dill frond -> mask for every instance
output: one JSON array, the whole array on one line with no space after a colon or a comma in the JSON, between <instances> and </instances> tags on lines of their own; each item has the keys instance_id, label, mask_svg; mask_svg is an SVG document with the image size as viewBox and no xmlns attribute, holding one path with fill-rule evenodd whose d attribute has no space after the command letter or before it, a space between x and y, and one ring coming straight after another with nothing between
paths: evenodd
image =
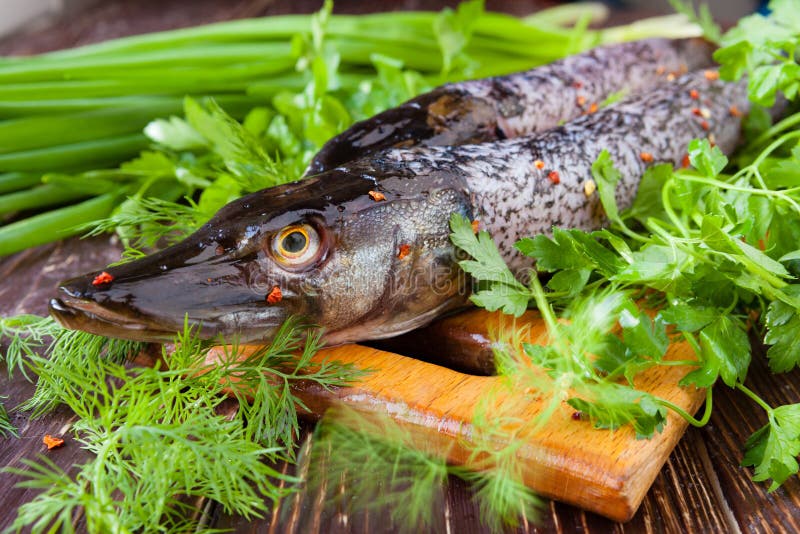
<instances>
[{"instance_id":1,"label":"dill frond","mask_svg":"<svg viewBox=\"0 0 800 534\"><path fill-rule=\"evenodd\" d=\"M0 437L5 437L11 435L18 437L18 433L16 428L11 421L8 413L3 402L1 402L9 397L4 396L0 396Z\"/></svg>"},{"instance_id":2,"label":"dill frond","mask_svg":"<svg viewBox=\"0 0 800 534\"><path fill-rule=\"evenodd\" d=\"M0 342L6 345L5 353L0 354L0 361L5 360L7 366L9 377L13 376L13 372L16 368L28 379L25 369L26 358L34 356L48 345L55 336L61 329L52 318L28 314L7 317L0 317Z\"/></svg>"},{"instance_id":3,"label":"dill frond","mask_svg":"<svg viewBox=\"0 0 800 534\"><path fill-rule=\"evenodd\" d=\"M205 216L196 209L196 205L189 201L189 204L181 204L153 197L130 197L113 213L108 217L85 225L80 229L86 232L84 236L89 237L115 231L120 234L127 249L132 251L123 258L129 261L145 255L137 252L141 248L151 249L160 244L174 244L187 236L205 222Z\"/></svg>"},{"instance_id":4,"label":"dill frond","mask_svg":"<svg viewBox=\"0 0 800 534\"><path fill-rule=\"evenodd\" d=\"M335 491L328 505L350 506L356 511L389 509L394 527L409 533L433 529L433 511L438 509L443 502L449 469L444 455L436 451L433 445L421 439L415 439L412 434L389 417L372 414L368 416L342 406L327 412L317 428L312 448L307 484L313 488L336 486L343 483L347 486L346 502L339 502L345 496Z\"/></svg>"},{"instance_id":5,"label":"dill frond","mask_svg":"<svg viewBox=\"0 0 800 534\"><path fill-rule=\"evenodd\" d=\"M516 448L496 448L488 443L496 443L487 435L473 438L480 440L480 444L468 445L475 455L467 467L452 465L447 462L448 451L440 448L441 444L414 433L388 416L373 414L366 415L343 406L328 411L316 430L307 483L312 489L343 484L347 487L346 496L339 492L328 492L333 495L328 505L349 506L358 511L374 509L389 509L393 523L391 527L410 532L438 530L444 526L435 524L433 511L440 510L444 502L444 493L451 477L457 477L467 482L474 489L474 498L479 504L482 523L496 533L517 525L522 517L534 522L542 502L525 485L522 479L521 464L515 457Z\"/></svg>"},{"instance_id":6,"label":"dill frond","mask_svg":"<svg viewBox=\"0 0 800 534\"><path fill-rule=\"evenodd\" d=\"M240 407L237 415L246 425L246 431L249 438L266 446L281 448L289 459L293 459L295 441L299 432L297 409L308 411L302 400L295 396L291 386L299 382L311 382L327 389L347 385L355 381L366 372L355 367L325 360L321 363L312 363L311 359L321 346L320 340L321 332L309 327L296 318L289 318L278 330L271 343L244 357L237 343L230 345L221 359L215 363L215 376L227 391L239 401Z\"/></svg>"},{"instance_id":7,"label":"dill frond","mask_svg":"<svg viewBox=\"0 0 800 534\"><path fill-rule=\"evenodd\" d=\"M236 346L218 362L208 357L208 342L201 341L186 319L170 353L164 348L162 364L153 368L128 368L124 362L144 347L139 343L109 339L81 332L62 330L57 333L48 358L34 355L30 360L31 368L39 377L36 393L24 406L36 416L64 403L79 417L72 427L76 442L95 456L66 474L46 460L25 460L26 470L11 470L26 477L22 485L43 490L31 501L20 508L12 529L30 526L37 530L69 530L71 518L80 510L91 532L184 531L198 527L185 497L202 497L219 503L224 511L249 518L262 516L270 505L299 483L294 477L276 472L267 462L290 457L297 431L297 400L290 387L295 381L310 380L326 388L346 384L359 376L360 371L330 361L312 365L311 358L319 347L319 334L293 318L281 327L273 343L243 359ZM227 395L234 395L242 404L234 418L218 412Z\"/></svg>"},{"instance_id":8,"label":"dill frond","mask_svg":"<svg viewBox=\"0 0 800 534\"><path fill-rule=\"evenodd\" d=\"M96 384L102 383L106 370L101 365L105 362L123 362L137 354L144 347L143 343L108 338L80 331L68 330L54 324L54 340L48 350L48 358L34 355L29 358L29 365L38 378L34 395L22 404L19 409L32 412L30 416L35 418L51 411L60 404L65 403L76 409L87 405L80 399L84 393L89 397L97 388ZM91 416L92 410L86 408L79 416ZM70 400L75 400L71 405Z\"/></svg>"}]
</instances>

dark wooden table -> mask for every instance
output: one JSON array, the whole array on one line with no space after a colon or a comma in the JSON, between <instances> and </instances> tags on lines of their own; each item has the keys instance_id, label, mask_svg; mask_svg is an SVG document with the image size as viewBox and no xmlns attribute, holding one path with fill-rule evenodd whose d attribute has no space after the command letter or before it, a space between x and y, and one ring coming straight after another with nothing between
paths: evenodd
<instances>
[{"instance_id":1,"label":"dark wooden table","mask_svg":"<svg viewBox=\"0 0 800 534\"><path fill-rule=\"evenodd\" d=\"M740 467L742 442L765 422L765 416L743 397L720 385L715 389L715 409L709 425L701 429L690 428L671 456L632 521L622 525L569 506L551 502L537 525L523 525L521 532L800 532L800 480L795 476L776 492L768 493L765 485L750 481L751 470ZM273 2L266 0L233 0L228 2L149 0L134 2L112 0L78 15L74 14L24 30L19 35L0 41L0 54L35 52L66 47L123 35L256 15L313 11L319 6L315 1ZM120 250L108 237L83 241L73 240L29 250L12 257L0 259L0 314L46 313L46 302L60 279L99 267L117 259ZM226 515L211 503L206 503L211 527L228 528L238 532L380 532L396 530L387 513L346 515L319 507L325 496L299 493L278 504L268 518L253 522ZM19 466L20 458L32 458L43 452L43 434L66 434L76 416L63 408L32 422L24 413L14 412L11 417L20 430L20 438L0 438L0 466ZM465 486L454 479L447 490L444 506L437 512L436 531L457 533L484 532L478 521L478 509ZM762 347L754 340L755 358L747 384L774 405L800 402L800 371L774 377L767 371ZM12 522L15 509L35 496L32 491L14 487L19 478L6 473L0 474L0 531ZM31 396L34 387L17 373L12 380L4 372L0 374L0 394L8 396L7 406L12 407ZM65 469L87 460L87 453L68 437L65 446L47 453L49 458ZM525 14L547 2L526 1L522 2L488 2L489 8ZM388 7L436 9L451 2L410 2L390 2ZM371 10L375 6L353 1L338 1L337 12L358 12ZM307 427L300 441L310 439Z\"/></svg>"}]
</instances>

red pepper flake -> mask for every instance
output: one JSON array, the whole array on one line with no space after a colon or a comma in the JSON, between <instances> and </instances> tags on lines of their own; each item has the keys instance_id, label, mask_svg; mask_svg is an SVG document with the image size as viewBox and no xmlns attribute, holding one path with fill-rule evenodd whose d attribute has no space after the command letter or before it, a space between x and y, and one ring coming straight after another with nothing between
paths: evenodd
<instances>
[{"instance_id":1,"label":"red pepper flake","mask_svg":"<svg viewBox=\"0 0 800 534\"><path fill-rule=\"evenodd\" d=\"M553 170L548 173L548 179L554 184L559 184L560 182L560 176L558 172L559 171Z\"/></svg>"},{"instance_id":2,"label":"red pepper flake","mask_svg":"<svg viewBox=\"0 0 800 534\"><path fill-rule=\"evenodd\" d=\"M576 411L571 414L571 419L577 421L582 420L583 416L583 413L580 411Z\"/></svg>"},{"instance_id":3,"label":"red pepper flake","mask_svg":"<svg viewBox=\"0 0 800 534\"><path fill-rule=\"evenodd\" d=\"M596 103L592 103L589 108L588 111L588 113L595 113L598 109L598 104Z\"/></svg>"},{"instance_id":4,"label":"red pepper flake","mask_svg":"<svg viewBox=\"0 0 800 534\"><path fill-rule=\"evenodd\" d=\"M54 437L48 434L43 437L43 442L46 446L48 450L52 450L52 449L60 447L64 444L64 440L62 438Z\"/></svg>"},{"instance_id":5,"label":"red pepper flake","mask_svg":"<svg viewBox=\"0 0 800 534\"><path fill-rule=\"evenodd\" d=\"M654 158L652 154L648 152L641 152L640 154L640 158L643 162L648 163L654 162Z\"/></svg>"},{"instance_id":6,"label":"red pepper flake","mask_svg":"<svg viewBox=\"0 0 800 534\"><path fill-rule=\"evenodd\" d=\"M584 106L586 102L586 97L582 95L576 98L576 102L578 106Z\"/></svg>"},{"instance_id":7,"label":"red pepper flake","mask_svg":"<svg viewBox=\"0 0 800 534\"><path fill-rule=\"evenodd\" d=\"M579 89L583 87L583 83L580 81L576 81L572 84L574 88Z\"/></svg>"},{"instance_id":8,"label":"red pepper flake","mask_svg":"<svg viewBox=\"0 0 800 534\"><path fill-rule=\"evenodd\" d=\"M371 190L368 193L368 194L372 200L376 202L385 201L386 199L385 195L382 193L377 191Z\"/></svg>"},{"instance_id":9,"label":"red pepper flake","mask_svg":"<svg viewBox=\"0 0 800 534\"><path fill-rule=\"evenodd\" d=\"M700 95L699 96L699 92L695 89L691 89L689 92L690 99L691 98L695 100L698 100Z\"/></svg>"},{"instance_id":10,"label":"red pepper flake","mask_svg":"<svg viewBox=\"0 0 800 534\"><path fill-rule=\"evenodd\" d=\"M688 153L684 155L682 159L682 167L684 168L688 168L690 165L691 164L689 155Z\"/></svg>"},{"instance_id":11,"label":"red pepper flake","mask_svg":"<svg viewBox=\"0 0 800 534\"><path fill-rule=\"evenodd\" d=\"M702 114L702 113L700 109L701 108L695 107L690 111L696 116L701 116Z\"/></svg>"},{"instance_id":12,"label":"red pepper flake","mask_svg":"<svg viewBox=\"0 0 800 534\"><path fill-rule=\"evenodd\" d=\"M742 116L742 112L740 111L736 105L731 105L729 108L729 112L731 116L735 117L739 117Z\"/></svg>"},{"instance_id":13,"label":"red pepper flake","mask_svg":"<svg viewBox=\"0 0 800 534\"><path fill-rule=\"evenodd\" d=\"M712 81L718 80L720 76L718 71L712 70L704 70L704 75L707 80Z\"/></svg>"},{"instance_id":14,"label":"red pepper flake","mask_svg":"<svg viewBox=\"0 0 800 534\"><path fill-rule=\"evenodd\" d=\"M544 168L545 167L545 163L541 160L538 160L538 159L534 161L534 164L535 168L540 170Z\"/></svg>"},{"instance_id":15,"label":"red pepper flake","mask_svg":"<svg viewBox=\"0 0 800 534\"><path fill-rule=\"evenodd\" d=\"M763 238L760 238L758 241L758 247L761 251L765 251L766 247L765 242Z\"/></svg>"},{"instance_id":16,"label":"red pepper flake","mask_svg":"<svg viewBox=\"0 0 800 534\"><path fill-rule=\"evenodd\" d=\"M98 286L112 282L114 279L113 275L103 271L92 280L92 285Z\"/></svg>"},{"instance_id":17,"label":"red pepper flake","mask_svg":"<svg viewBox=\"0 0 800 534\"><path fill-rule=\"evenodd\" d=\"M708 122L709 121L704 120L700 122L701 127L705 130L709 130L710 126Z\"/></svg>"},{"instance_id":18,"label":"red pepper flake","mask_svg":"<svg viewBox=\"0 0 800 534\"><path fill-rule=\"evenodd\" d=\"M473 220L471 223L472 230L474 234L477 234L480 228L480 221L478 220Z\"/></svg>"},{"instance_id":19,"label":"red pepper flake","mask_svg":"<svg viewBox=\"0 0 800 534\"><path fill-rule=\"evenodd\" d=\"M655 71L657 75L662 75L666 72L666 68L663 65L659 65L656 69L656 71Z\"/></svg>"},{"instance_id":20,"label":"red pepper flake","mask_svg":"<svg viewBox=\"0 0 800 534\"><path fill-rule=\"evenodd\" d=\"M402 259L406 257L409 253L411 248L409 244L400 244L398 248L398 252L397 257L398 259Z\"/></svg>"},{"instance_id":21,"label":"red pepper flake","mask_svg":"<svg viewBox=\"0 0 800 534\"><path fill-rule=\"evenodd\" d=\"M273 305L278 303L283 299L282 293L280 287L276 285L270 291L266 298L267 304Z\"/></svg>"}]
</instances>

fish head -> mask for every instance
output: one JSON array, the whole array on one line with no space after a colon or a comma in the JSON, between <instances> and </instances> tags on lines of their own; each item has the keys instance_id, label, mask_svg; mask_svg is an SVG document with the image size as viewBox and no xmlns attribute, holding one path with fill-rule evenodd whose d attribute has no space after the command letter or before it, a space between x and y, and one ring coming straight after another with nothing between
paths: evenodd
<instances>
[{"instance_id":1,"label":"fish head","mask_svg":"<svg viewBox=\"0 0 800 534\"><path fill-rule=\"evenodd\" d=\"M327 344L390 337L425 324L443 312L463 305L466 300L465 280L457 265L456 252L449 239L449 217L455 212L469 216L469 197L463 189L444 176L418 180L400 176L376 179L366 173L336 168L317 176L250 194L226 205L210 221L180 243L143 258L64 281L50 304L51 314L66 327L111 337L156 342L169 342L187 321L201 338L247 343L268 342L288 316L298 316L322 328Z\"/></svg>"}]
</instances>

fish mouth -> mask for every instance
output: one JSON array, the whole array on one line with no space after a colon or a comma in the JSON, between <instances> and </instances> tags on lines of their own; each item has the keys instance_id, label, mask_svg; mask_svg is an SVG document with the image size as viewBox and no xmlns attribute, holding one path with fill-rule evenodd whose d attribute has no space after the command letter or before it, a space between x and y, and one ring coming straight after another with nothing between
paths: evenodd
<instances>
[{"instance_id":1,"label":"fish mouth","mask_svg":"<svg viewBox=\"0 0 800 534\"><path fill-rule=\"evenodd\" d=\"M143 308L135 305L133 301L152 295L152 291L142 291L143 286L134 283L110 299L109 292L92 288L90 275L62 282L58 290L58 296L49 300L49 310L52 317L63 327L106 337L153 343L171 343L188 326L191 330L192 336L202 340L215 340L221 343L239 342L244 343L262 342L269 339L269 335L278 329L285 318L284 310L279 307L252 306L246 301L228 303L224 306L207 309L192 302L178 302L172 310L156 309L150 304Z\"/></svg>"},{"instance_id":2,"label":"fish mouth","mask_svg":"<svg viewBox=\"0 0 800 534\"><path fill-rule=\"evenodd\" d=\"M93 301L71 297L65 294L58 298L52 298L49 302L49 311L52 317L62 326L67 329L80 330L93 334L108 337L146 342L164 343L172 341L176 335L176 331L159 328L145 322L136 320L104 307Z\"/></svg>"}]
</instances>

